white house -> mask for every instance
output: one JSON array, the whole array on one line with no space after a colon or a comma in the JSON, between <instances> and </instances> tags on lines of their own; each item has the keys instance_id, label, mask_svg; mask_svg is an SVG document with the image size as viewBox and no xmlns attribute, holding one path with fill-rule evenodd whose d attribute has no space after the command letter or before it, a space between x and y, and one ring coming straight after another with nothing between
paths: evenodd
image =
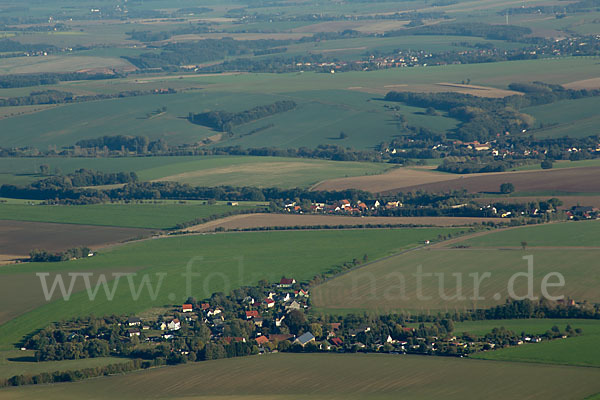
<instances>
[{"instance_id":1,"label":"white house","mask_svg":"<svg viewBox=\"0 0 600 400\"><path fill-rule=\"evenodd\" d=\"M180 323L179 319L175 319L171 321L170 321L167 326L169 330L174 331L181 329L181 321Z\"/></svg>"}]
</instances>

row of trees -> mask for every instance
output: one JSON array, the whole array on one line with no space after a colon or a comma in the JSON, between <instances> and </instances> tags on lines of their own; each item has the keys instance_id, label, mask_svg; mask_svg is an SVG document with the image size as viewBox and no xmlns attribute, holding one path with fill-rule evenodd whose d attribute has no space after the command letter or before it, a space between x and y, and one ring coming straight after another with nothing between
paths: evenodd
<instances>
[{"instance_id":1,"label":"row of trees","mask_svg":"<svg viewBox=\"0 0 600 400\"><path fill-rule=\"evenodd\" d=\"M64 72L66 73L49 73L27 74L13 74L0 76L0 88L15 88L36 86L51 85L66 81L91 80L100 80L117 78L122 76L117 73L106 74L102 73Z\"/></svg>"},{"instance_id":2,"label":"row of trees","mask_svg":"<svg viewBox=\"0 0 600 400\"><path fill-rule=\"evenodd\" d=\"M197 114L189 113L188 120L193 123L209 127L222 132L229 132L235 126L243 124L276 114L288 111L295 109L297 105L294 101L286 100L282 100L274 103L255 107L251 109L235 113L224 111L213 111Z\"/></svg>"},{"instance_id":3,"label":"row of trees","mask_svg":"<svg viewBox=\"0 0 600 400\"><path fill-rule=\"evenodd\" d=\"M65 175L58 174L58 175L40 180L31 184L31 186L41 189L52 187L60 187L67 188L118 184L133 183L139 181L136 172L105 172L89 170L82 168ZM40 166L40 172L46 176L49 172L49 166L45 164Z\"/></svg>"},{"instance_id":4,"label":"row of trees","mask_svg":"<svg viewBox=\"0 0 600 400\"><path fill-rule=\"evenodd\" d=\"M163 90L148 90L144 91L140 90L117 92L119 93L87 95L75 96L73 93L54 90L48 90L44 91L32 92L27 96L13 97L0 99L0 107L6 107L32 105L49 104L75 103L100 100L141 96L157 94L172 94L177 92L171 88Z\"/></svg>"},{"instance_id":5,"label":"row of trees","mask_svg":"<svg viewBox=\"0 0 600 400\"><path fill-rule=\"evenodd\" d=\"M34 375L16 375L8 379L0 379L0 388L4 387L43 384L67 382L73 382L96 377L120 374L154 366L165 365L164 360L157 360L153 363L136 359L108 365L104 366L74 370L50 372L44 372Z\"/></svg>"},{"instance_id":6,"label":"row of trees","mask_svg":"<svg viewBox=\"0 0 600 400\"><path fill-rule=\"evenodd\" d=\"M61 252L51 252L46 250L40 249L35 249L30 252L30 262L57 262L66 261L79 258L88 257L92 251L87 247L77 247Z\"/></svg>"}]
</instances>

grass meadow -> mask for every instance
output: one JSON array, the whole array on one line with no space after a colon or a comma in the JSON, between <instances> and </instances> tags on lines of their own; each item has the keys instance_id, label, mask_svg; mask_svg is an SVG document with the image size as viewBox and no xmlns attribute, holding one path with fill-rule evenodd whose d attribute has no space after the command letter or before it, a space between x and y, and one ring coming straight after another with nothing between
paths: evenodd
<instances>
[{"instance_id":1,"label":"grass meadow","mask_svg":"<svg viewBox=\"0 0 600 400\"><path fill-rule=\"evenodd\" d=\"M575 337L519 346L477 353L471 358L504 361L512 361L551 364L558 364L593 367L600 368L600 321L578 320L543 320L535 323L541 329L543 324L548 328L555 324L563 330L568 322L574 328L583 328L583 335ZM523 331L528 332L531 328L528 321L521 320L520 324L514 324L514 331L519 333Z\"/></svg>"},{"instance_id":2,"label":"grass meadow","mask_svg":"<svg viewBox=\"0 0 600 400\"><path fill-rule=\"evenodd\" d=\"M112 364L116 364L128 361L121 358L111 357L93 358L77 360L68 360L45 362L36 362L34 356L34 351L10 350L12 351L0 351L0 378L9 378L16 375L25 374L36 374L44 372L64 371L68 370L84 368L90 368Z\"/></svg>"}]
</instances>

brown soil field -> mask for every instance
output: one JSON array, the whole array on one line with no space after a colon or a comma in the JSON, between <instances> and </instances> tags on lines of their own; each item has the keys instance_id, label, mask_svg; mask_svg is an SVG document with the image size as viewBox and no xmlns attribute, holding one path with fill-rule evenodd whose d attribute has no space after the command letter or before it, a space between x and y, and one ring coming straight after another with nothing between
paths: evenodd
<instances>
[{"instance_id":1,"label":"brown soil field","mask_svg":"<svg viewBox=\"0 0 600 400\"><path fill-rule=\"evenodd\" d=\"M209 232L213 231L217 228L223 228L227 230L236 229L249 229L265 227L282 227L326 225L333 226L343 225L348 226L385 224L383 225L421 225L444 226L461 226L490 221L497 222L502 222L501 218L474 218L452 217L360 217L325 215L274 214L259 214L251 214L237 215L195 226L186 229L186 231L193 232Z\"/></svg>"},{"instance_id":2,"label":"brown soil field","mask_svg":"<svg viewBox=\"0 0 600 400\"><path fill-rule=\"evenodd\" d=\"M45 223L3 220L0 223L0 254L22 256L27 256L31 250L35 248L53 251L61 251L80 246L87 246L94 249L110 244L142 236L148 236L152 230L145 229L93 226L67 224Z\"/></svg>"},{"instance_id":3,"label":"brown soil field","mask_svg":"<svg viewBox=\"0 0 600 400\"><path fill-rule=\"evenodd\" d=\"M594 368L464 359L453 357L429 357L417 355L359 354L288 354L281 353L192 363L178 366L159 368L65 384L35 385L3 389L2 398L8 400L27 400L31 399L62 400L90 398L90 392L95 399L153 399L290 400L327 399L335 400L402 399L422 400L429 399L463 400L480 399L496 400L503 399L555 400L588 398L600 389L599 370Z\"/></svg>"},{"instance_id":4,"label":"brown soil field","mask_svg":"<svg viewBox=\"0 0 600 400\"><path fill-rule=\"evenodd\" d=\"M310 188L313 190L324 190L329 191L342 190L354 188L372 192L377 192L390 191L397 188L450 180L454 180L459 176L455 175L433 171L429 168L397 168L380 175L364 176L334 179L328 180L320 183Z\"/></svg>"},{"instance_id":5,"label":"brown soil field","mask_svg":"<svg viewBox=\"0 0 600 400\"><path fill-rule=\"evenodd\" d=\"M514 91L484 86L468 85L456 84L440 82L435 84L391 84L380 87L364 87L348 88L353 90L357 90L369 93L380 94L386 94L391 91L408 92L439 93L451 92L455 93L468 94L475 96L493 98L501 98L513 95L522 95L522 93Z\"/></svg>"},{"instance_id":6,"label":"brown soil field","mask_svg":"<svg viewBox=\"0 0 600 400\"><path fill-rule=\"evenodd\" d=\"M501 184L508 182L513 183L516 192L552 192L575 193L600 193L600 167L583 167L581 168L568 168L552 170L516 172L489 174L479 174L475 176L467 176L435 183L428 183L411 186L400 186L395 190L385 190L389 192L394 192L401 188L404 191L424 190L438 192L459 189L465 189L472 193L483 192L498 192Z\"/></svg>"},{"instance_id":7,"label":"brown soil field","mask_svg":"<svg viewBox=\"0 0 600 400\"><path fill-rule=\"evenodd\" d=\"M564 204L558 208L561 209L569 209L574 206L590 206L600 208L600 196L524 196L526 197L518 196L513 197L499 197L479 198L473 199L479 204L502 203L524 203L540 201L546 201L551 198L555 197L560 199Z\"/></svg>"}]
</instances>

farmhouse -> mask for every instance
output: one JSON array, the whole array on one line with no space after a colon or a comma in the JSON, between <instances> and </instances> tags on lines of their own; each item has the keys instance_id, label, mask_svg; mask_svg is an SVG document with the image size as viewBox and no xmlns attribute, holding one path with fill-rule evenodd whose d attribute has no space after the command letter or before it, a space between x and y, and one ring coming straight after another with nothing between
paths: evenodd
<instances>
[{"instance_id":1,"label":"farmhouse","mask_svg":"<svg viewBox=\"0 0 600 400\"><path fill-rule=\"evenodd\" d=\"M275 306L275 302L274 300L270 298L266 298L263 302L263 305L267 307L268 308L273 308Z\"/></svg>"},{"instance_id":2,"label":"farmhouse","mask_svg":"<svg viewBox=\"0 0 600 400\"><path fill-rule=\"evenodd\" d=\"M137 317L130 317L128 320L128 326L140 326L141 324L141 319Z\"/></svg>"},{"instance_id":3,"label":"farmhouse","mask_svg":"<svg viewBox=\"0 0 600 400\"><path fill-rule=\"evenodd\" d=\"M129 337L140 336L140 332L139 329L135 328L131 328L133 329L128 329L128 335Z\"/></svg>"},{"instance_id":4,"label":"farmhouse","mask_svg":"<svg viewBox=\"0 0 600 400\"><path fill-rule=\"evenodd\" d=\"M280 282L278 285L279 288L288 288L295 284L296 282L296 280L292 278L288 278L282 277L284 278L281 278Z\"/></svg>"},{"instance_id":5,"label":"farmhouse","mask_svg":"<svg viewBox=\"0 0 600 400\"><path fill-rule=\"evenodd\" d=\"M176 331L180 329L181 329L181 323L179 319L174 319L167 324L167 328L172 331Z\"/></svg>"}]
</instances>

